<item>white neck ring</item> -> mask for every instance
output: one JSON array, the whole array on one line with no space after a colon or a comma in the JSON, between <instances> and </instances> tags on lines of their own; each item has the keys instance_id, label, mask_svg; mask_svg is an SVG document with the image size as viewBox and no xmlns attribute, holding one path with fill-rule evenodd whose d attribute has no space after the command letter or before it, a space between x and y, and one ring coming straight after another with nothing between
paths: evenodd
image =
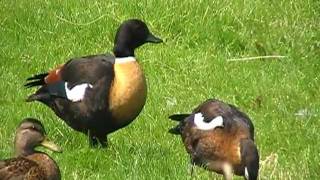
<instances>
[{"instance_id":1,"label":"white neck ring","mask_svg":"<svg viewBox=\"0 0 320 180\"><path fill-rule=\"evenodd\" d=\"M131 56L127 57L115 58L115 64L120 64L125 63L132 62L136 61L135 57Z\"/></svg>"}]
</instances>

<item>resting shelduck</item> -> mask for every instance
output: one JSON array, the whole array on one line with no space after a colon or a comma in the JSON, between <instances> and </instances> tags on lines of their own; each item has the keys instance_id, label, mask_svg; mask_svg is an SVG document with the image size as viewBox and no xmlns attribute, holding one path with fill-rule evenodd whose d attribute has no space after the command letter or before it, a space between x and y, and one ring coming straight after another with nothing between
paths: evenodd
<instances>
[{"instance_id":1,"label":"resting shelduck","mask_svg":"<svg viewBox=\"0 0 320 180\"><path fill-rule=\"evenodd\" d=\"M173 128L168 132L181 135L185 147L191 158L192 165L197 165L218 173L224 175L225 179L230 180L233 173L240 176L244 176L248 180L256 180L258 176L259 164L259 156L257 148L254 142L254 128L252 123L248 116L239 110L235 106L230 105L218 100L213 100L209 99L201 104L190 114L179 114L171 115L169 118L180 122L178 126Z\"/></svg>"}]
</instances>

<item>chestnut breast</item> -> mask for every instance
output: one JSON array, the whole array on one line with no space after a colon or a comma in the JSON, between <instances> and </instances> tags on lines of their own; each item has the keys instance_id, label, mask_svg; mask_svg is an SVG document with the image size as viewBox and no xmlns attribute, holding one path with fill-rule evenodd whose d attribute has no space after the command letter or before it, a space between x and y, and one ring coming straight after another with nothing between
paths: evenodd
<instances>
[{"instance_id":1,"label":"chestnut breast","mask_svg":"<svg viewBox=\"0 0 320 180\"><path fill-rule=\"evenodd\" d=\"M214 128L216 129L206 131L197 129L195 126L190 126L185 130L183 134L185 134L184 138L184 142L186 147L191 154L195 155L194 158L203 160L204 165L210 165L210 163L215 161L220 162L226 161L230 163L235 166L239 165L241 164L240 143L241 138L249 138L250 136L249 131L245 127L238 123L234 123L229 129L221 128ZM220 169L210 169L216 171L220 171Z\"/></svg>"},{"instance_id":2,"label":"chestnut breast","mask_svg":"<svg viewBox=\"0 0 320 180\"><path fill-rule=\"evenodd\" d=\"M114 68L115 76L110 90L109 99L109 109L112 113L112 117L116 119L116 123L119 125L124 125L129 123L136 118L142 109L144 105L146 100L147 92L146 80L144 75L137 61L130 61L132 62L119 63L115 63Z\"/></svg>"}]
</instances>

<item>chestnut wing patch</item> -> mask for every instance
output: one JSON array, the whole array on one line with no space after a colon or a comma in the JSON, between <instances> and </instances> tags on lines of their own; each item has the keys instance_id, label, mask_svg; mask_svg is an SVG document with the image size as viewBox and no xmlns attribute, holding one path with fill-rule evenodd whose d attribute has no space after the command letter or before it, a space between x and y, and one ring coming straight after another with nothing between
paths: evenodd
<instances>
[{"instance_id":1,"label":"chestnut wing patch","mask_svg":"<svg viewBox=\"0 0 320 180\"><path fill-rule=\"evenodd\" d=\"M59 65L58 67L50 71L49 72L47 76L45 77L44 82L47 84L52 84L57 82L61 80L61 70L63 67L63 65Z\"/></svg>"}]
</instances>

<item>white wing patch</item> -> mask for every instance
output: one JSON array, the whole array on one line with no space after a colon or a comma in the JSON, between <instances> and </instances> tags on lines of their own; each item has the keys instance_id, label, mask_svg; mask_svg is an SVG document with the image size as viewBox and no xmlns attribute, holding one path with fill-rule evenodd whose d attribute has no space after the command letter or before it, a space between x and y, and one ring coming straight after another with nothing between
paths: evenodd
<instances>
[{"instance_id":1,"label":"white wing patch","mask_svg":"<svg viewBox=\"0 0 320 180\"><path fill-rule=\"evenodd\" d=\"M202 113L196 113L194 116L194 122L198 129L203 130L211 130L217 127L223 127L223 120L222 116L218 116L211 120L209 123L204 121L204 118Z\"/></svg>"},{"instance_id":2,"label":"white wing patch","mask_svg":"<svg viewBox=\"0 0 320 180\"><path fill-rule=\"evenodd\" d=\"M92 88L92 85L88 83L85 83L74 86L72 89L68 89L67 85L67 81L65 84L65 88L66 94L68 99L74 102L77 102L82 100L83 99L87 88Z\"/></svg>"}]
</instances>

